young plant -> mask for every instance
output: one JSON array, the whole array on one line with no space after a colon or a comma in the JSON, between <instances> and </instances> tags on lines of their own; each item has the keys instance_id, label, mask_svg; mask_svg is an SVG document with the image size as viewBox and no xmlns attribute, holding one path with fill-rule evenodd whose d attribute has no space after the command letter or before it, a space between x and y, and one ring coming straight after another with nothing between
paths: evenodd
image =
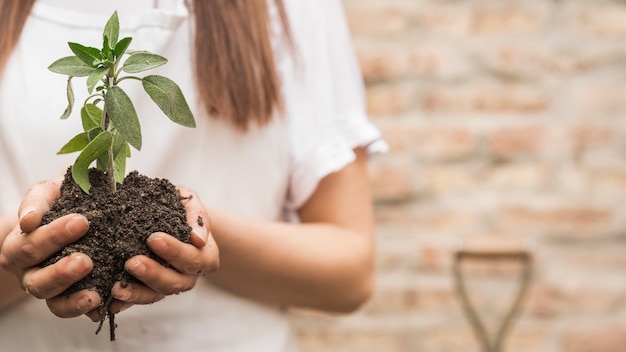
<instances>
[{"instance_id":1,"label":"young plant","mask_svg":"<svg viewBox=\"0 0 626 352\"><path fill-rule=\"evenodd\" d=\"M116 192L116 184L123 181L125 176L126 160L131 154L131 146L140 151L142 144L142 138L139 120L132 102L127 94L118 85L125 80L139 80L146 92L167 117L174 122L187 127L195 127L195 119L178 85L168 78L157 75L149 75L142 78L130 75L122 76L122 73L134 74L158 67L166 63L167 58L145 51L127 51L133 38L126 37L119 40L119 20L116 10L104 26L102 49L98 49L71 42L67 43L75 55L62 58L49 65L49 70L68 76L67 85L68 106L60 118L65 119L71 115L75 99L71 82L74 77L86 77L87 89L90 95L86 99L80 112L84 131L74 137L61 148L58 154L80 152L72 167L72 177L84 192L89 193L91 186L88 175L88 169L95 160L96 167L107 175L111 183L112 191Z\"/></svg>"}]
</instances>

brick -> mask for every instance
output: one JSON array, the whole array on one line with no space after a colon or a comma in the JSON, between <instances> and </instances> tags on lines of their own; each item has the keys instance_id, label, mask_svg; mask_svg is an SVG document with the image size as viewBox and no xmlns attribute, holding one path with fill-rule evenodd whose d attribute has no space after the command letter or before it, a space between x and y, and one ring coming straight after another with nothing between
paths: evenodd
<instances>
[{"instance_id":1,"label":"brick","mask_svg":"<svg viewBox=\"0 0 626 352\"><path fill-rule=\"evenodd\" d=\"M404 331L392 330L383 330L339 331L299 331L298 335L301 351L306 352L332 351L341 352L369 352L392 351L404 351L406 345L405 338L406 334Z\"/></svg>"},{"instance_id":2,"label":"brick","mask_svg":"<svg viewBox=\"0 0 626 352\"><path fill-rule=\"evenodd\" d=\"M483 181L486 187L491 190L513 192L525 192L541 190L549 184L551 175L548 166L542 163L536 162L518 161L520 162L498 164L483 173Z\"/></svg>"},{"instance_id":3,"label":"brick","mask_svg":"<svg viewBox=\"0 0 626 352\"><path fill-rule=\"evenodd\" d=\"M544 126L535 125L533 126L522 126L506 127L500 128L492 132L488 137L488 143L491 153L497 158L512 158L522 156L536 156L541 153L547 142L548 133Z\"/></svg>"},{"instance_id":4,"label":"brick","mask_svg":"<svg viewBox=\"0 0 626 352\"><path fill-rule=\"evenodd\" d=\"M414 177L414 172L411 164L400 162L387 161L380 159L369 164L369 171L373 195L375 200L380 201L393 201L398 202L408 200L415 196Z\"/></svg>"},{"instance_id":5,"label":"brick","mask_svg":"<svg viewBox=\"0 0 626 352\"><path fill-rule=\"evenodd\" d=\"M438 325L431 327L423 328L416 332L413 339L413 349L410 351L436 351L459 352L477 352L482 351L480 343L468 324L463 321L449 322L444 325Z\"/></svg>"},{"instance_id":6,"label":"brick","mask_svg":"<svg viewBox=\"0 0 626 352\"><path fill-rule=\"evenodd\" d=\"M500 34L505 33L533 33L537 32L543 28L544 24L543 16L539 13L528 8L524 8L509 4L498 6L477 6L473 12L472 32L480 34L492 33L496 33Z\"/></svg>"},{"instance_id":7,"label":"brick","mask_svg":"<svg viewBox=\"0 0 626 352\"><path fill-rule=\"evenodd\" d=\"M510 85L477 84L460 87L450 87L433 89L424 93L421 102L422 108L428 112L500 113L512 112L526 114L546 111L551 103L550 95L541 88L528 86Z\"/></svg>"},{"instance_id":8,"label":"brick","mask_svg":"<svg viewBox=\"0 0 626 352\"><path fill-rule=\"evenodd\" d=\"M414 98L416 94L415 90L411 85L402 84L386 85L375 85L367 87L367 107L368 111L371 116L390 115L396 115L404 113L412 109L416 103Z\"/></svg>"},{"instance_id":9,"label":"brick","mask_svg":"<svg viewBox=\"0 0 626 352\"><path fill-rule=\"evenodd\" d=\"M411 206L411 203L395 202L387 202L383 200L379 200L375 202L375 216L376 224L382 226L387 226L390 224L401 226L414 222L412 218L414 212Z\"/></svg>"},{"instance_id":10,"label":"brick","mask_svg":"<svg viewBox=\"0 0 626 352\"><path fill-rule=\"evenodd\" d=\"M502 279L515 278L520 277L522 272L525 268L525 264L521 260L513 259L500 259L500 260L481 258L475 257L477 258L463 259L459 265L463 275L470 279L492 279L496 282Z\"/></svg>"},{"instance_id":11,"label":"brick","mask_svg":"<svg viewBox=\"0 0 626 352\"><path fill-rule=\"evenodd\" d=\"M541 318L553 318L559 315L565 314L570 307L568 303L569 295L560 287L553 285L543 285L534 283L533 287L530 288L525 302L524 309L525 314Z\"/></svg>"},{"instance_id":12,"label":"brick","mask_svg":"<svg viewBox=\"0 0 626 352\"><path fill-rule=\"evenodd\" d=\"M538 44L534 42L517 42L511 43L507 41L504 43L499 43L478 52L477 54L487 69L501 76L510 77L520 79L531 79L543 82L552 75L565 74L571 72L577 68L578 61L570 55L565 55L546 45Z\"/></svg>"},{"instance_id":13,"label":"brick","mask_svg":"<svg viewBox=\"0 0 626 352\"><path fill-rule=\"evenodd\" d=\"M571 43L563 46L563 47L560 51L572 59L574 63L572 74L578 74L592 72L596 69L604 70L612 66L613 64L622 60L623 54L622 49L608 41L599 40L590 45L580 46Z\"/></svg>"},{"instance_id":14,"label":"brick","mask_svg":"<svg viewBox=\"0 0 626 352\"><path fill-rule=\"evenodd\" d=\"M593 275L598 276L597 273L601 273L622 272L626 271L626 242L609 242L597 243L592 247L588 246L575 246L543 245L541 249L542 253L552 261L551 263L543 263L542 266L555 268L558 264L565 265L574 272L579 273L587 272L589 276ZM605 283L602 287L615 287L616 283ZM626 281L620 284L626 286Z\"/></svg>"},{"instance_id":15,"label":"brick","mask_svg":"<svg viewBox=\"0 0 626 352\"><path fill-rule=\"evenodd\" d=\"M571 132L571 137L574 146L574 150L580 153L588 150L599 149L615 148L618 140L618 135L616 126L586 123L574 127Z\"/></svg>"},{"instance_id":16,"label":"brick","mask_svg":"<svg viewBox=\"0 0 626 352\"><path fill-rule=\"evenodd\" d=\"M420 232L433 236L434 239L443 240L441 236L452 234L459 236L476 233L482 229L481 216L480 214L484 211L478 203L470 201L473 205L473 207L461 204L454 204L448 205L444 204L435 206L435 205L422 209L411 214L411 220L416 223ZM459 243L450 238L449 240L452 245Z\"/></svg>"},{"instance_id":17,"label":"brick","mask_svg":"<svg viewBox=\"0 0 626 352\"><path fill-rule=\"evenodd\" d=\"M394 80L406 80L412 78L423 78L436 77L444 79L463 77L470 69L467 61L449 48L437 43L426 43L416 40L409 45L400 45L386 42L363 44L357 45L357 55L364 79L367 83Z\"/></svg>"},{"instance_id":18,"label":"brick","mask_svg":"<svg viewBox=\"0 0 626 352\"><path fill-rule=\"evenodd\" d=\"M389 142L390 148L396 152L412 154L421 159L426 160L456 160L468 158L474 155L477 147L476 140L473 132L467 128L452 126L422 126L409 123L402 125L398 123L391 126L381 126L383 137Z\"/></svg>"},{"instance_id":19,"label":"brick","mask_svg":"<svg viewBox=\"0 0 626 352\"><path fill-rule=\"evenodd\" d=\"M626 190L626 166L621 161L618 163L610 163L606 165L593 165L587 166L586 171L589 176L589 185L595 192L602 193L608 193L614 195L623 194Z\"/></svg>"},{"instance_id":20,"label":"brick","mask_svg":"<svg viewBox=\"0 0 626 352\"><path fill-rule=\"evenodd\" d=\"M470 33L473 20L472 13L462 6L454 5L433 5L421 7L416 15L416 26L419 31L424 33L453 36L466 35Z\"/></svg>"},{"instance_id":21,"label":"brick","mask_svg":"<svg viewBox=\"0 0 626 352\"><path fill-rule=\"evenodd\" d=\"M564 352L621 352L626 351L626 326L621 326L592 327L587 327L569 328L564 332L562 340L562 347Z\"/></svg>"},{"instance_id":22,"label":"brick","mask_svg":"<svg viewBox=\"0 0 626 352\"><path fill-rule=\"evenodd\" d=\"M548 281L543 281L540 277L536 277L528 293L524 306L524 315L531 317L541 319L545 321L570 318L579 318L584 317L590 321L599 318L608 318L623 306L623 293L626 288L623 282L619 282L622 275L617 272L610 274L599 272L593 272L578 274L570 273L563 267ZM571 267L580 267L581 271L585 271L583 263L570 262ZM607 280L616 281L608 283ZM607 267L607 271L613 270Z\"/></svg>"},{"instance_id":23,"label":"brick","mask_svg":"<svg viewBox=\"0 0 626 352\"><path fill-rule=\"evenodd\" d=\"M472 167L465 165L445 165L437 164L439 165L427 166L420 172L420 177L423 178L423 182L425 189L429 194L436 195L451 194L467 192L475 190L479 181L479 175L474 171Z\"/></svg>"},{"instance_id":24,"label":"brick","mask_svg":"<svg viewBox=\"0 0 626 352\"><path fill-rule=\"evenodd\" d=\"M521 319L514 320L514 322L503 342L503 351L528 352L550 352L554 351L551 341L551 336L550 325L543 323L522 324Z\"/></svg>"},{"instance_id":25,"label":"brick","mask_svg":"<svg viewBox=\"0 0 626 352\"><path fill-rule=\"evenodd\" d=\"M497 33L497 34L530 33L536 33L545 27L545 7L532 8L519 6L511 4L483 5L470 3L471 7L453 4L422 6L416 16L416 25L419 30L424 32L452 36L464 36Z\"/></svg>"},{"instance_id":26,"label":"brick","mask_svg":"<svg viewBox=\"0 0 626 352\"><path fill-rule=\"evenodd\" d=\"M353 36L357 38L362 37L372 37L400 35L411 29L414 15L415 7L410 5L410 2L382 2L348 1L346 4L347 19Z\"/></svg>"},{"instance_id":27,"label":"brick","mask_svg":"<svg viewBox=\"0 0 626 352\"><path fill-rule=\"evenodd\" d=\"M619 230L614 223L614 214L610 209L603 207L595 207L583 204L576 205L572 204L565 204L558 206L546 206L510 205L499 207L495 216L500 231L507 233L517 233L521 230L527 234L565 239L586 239L610 236Z\"/></svg>"},{"instance_id":28,"label":"brick","mask_svg":"<svg viewBox=\"0 0 626 352\"><path fill-rule=\"evenodd\" d=\"M412 253L409 246L405 243L399 244L395 243L393 244L385 243L380 241L377 243L376 264L376 269L379 275L385 275L390 272L406 272L406 269L409 265Z\"/></svg>"},{"instance_id":29,"label":"brick","mask_svg":"<svg viewBox=\"0 0 626 352\"><path fill-rule=\"evenodd\" d=\"M430 238L426 239L421 239L418 243L416 253L411 257L414 262L414 269L418 272L436 272L449 274L452 263L453 255L453 245L452 241L443 239L435 239Z\"/></svg>"},{"instance_id":30,"label":"brick","mask_svg":"<svg viewBox=\"0 0 626 352\"><path fill-rule=\"evenodd\" d=\"M452 286L446 287L427 287L423 286L417 287L408 283L397 287L381 287L375 291L373 296L363 309L363 314L374 315L390 315L402 313L411 314L459 314L457 293Z\"/></svg>"},{"instance_id":31,"label":"brick","mask_svg":"<svg viewBox=\"0 0 626 352\"><path fill-rule=\"evenodd\" d=\"M363 77L366 82L383 81L405 76L408 72L407 62L407 58L410 54L408 50L401 47L391 46L370 45L366 47L362 46L357 46L357 54Z\"/></svg>"},{"instance_id":32,"label":"brick","mask_svg":"<svg viewBox=\"0 0 626 352\"><path fill-rule=\"evenodd\" d=\"M588 75L574 79L570 87L564 91L560 98L571 110L572 115L581 119L598 118L609 118L626 112L626 102L620 92L626 88L625 80L615 80L614 77L609 77L605 75ZM613 74L617 75L619 71L613 71Z\"/></svg>"},{"instance_id":33,"label":"brick","mask_svg":"<svg viewBox=\"0 0 626 352\"><path fill-rule=\"evenodd\" d=\"M623 3L615 1L608 1L599 3L573 2L567 6L567 13L570 21L578 30L586 31L599 36L605 35L622 37L626 35L626 7Z\"/></svg>"}]
</instances>

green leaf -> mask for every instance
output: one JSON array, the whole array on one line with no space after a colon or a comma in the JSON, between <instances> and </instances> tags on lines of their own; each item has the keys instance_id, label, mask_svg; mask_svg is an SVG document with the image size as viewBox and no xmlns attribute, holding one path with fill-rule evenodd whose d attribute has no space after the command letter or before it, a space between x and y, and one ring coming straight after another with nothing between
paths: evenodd
<instances>
[{"instance_id":1,"label":"green leaf","mask_svg":"<svg viewBox=\"0 0 626 352\"><path fill-rule=\"evenodd\" d=\"M117 11L114 12L107 22L104 29L103 33L103 37L108 38L108 44L109 48L115 48L118 40L119 34L119 20Z\"/></svg>"},{"instance_id":2,"label":"green leaf","mask_svg":"<svg viewBox=\"0 0 626 352\"><path fill-rule=\"evenodd\" d=\"M130 99L122 89L118 86L113 86L105 93L105 101L107 113L109 116L113 125L119 132L125 140L138 150L140 150L142 142L141 130L139 120L134 107Z\"/></svg>"},{"instance_id":3,"label":"green leaf","mask_svg":"<svg viewBox=\"0 0 626 352\"><path fill-rule=\"evenodd\" d=\"M124 153L127 158L131 157L131 151L130 144L127 142L126 141L124 148Z\"/></svg>"},{"instance_id":4,"label":"green leaf","mask_svg":"<svg viewBox=\"0 0 626 352\"><path fill-rule=\"evenodd\" d=\"M91 47L87 47L77 43L69 42L68 44L73 53L82 61L86 64L92 67L96 68L98 64L102 59L102 55L99 49Z\"/></svg>"},{"instance_id":5,"label":"green leaf","mask_svg":"<svg viewBox=\"0 0 626 352\"><path fill-rule=\"evenodd\" d=\"M89 142L88 133L84 132L79 134L74 137L61 148L56 154L66 154L75 152L83 150Z\"/></svg>"},{"instance_id":6,"label":"green leaf","mask_svg":"<svg viewBox=\"0 0 626 352\"><path fill-rule=\"evenodd\" d=\"M178 85L168 78L156 75L150 75L142 78L142 84L144 89L151 98L159 107L164 113L169 118L174 122L187 127L195 127L195 119Z\"/></svg>"},{"instance_id":7,"label":"green leaf","mask_svg":"<svg viewBox=\"0 0 626 352\"><path fill-rule=\"evenodd\" d=\"M71 81L73 77L69 75L67 83L66 94L68 102L68 105L63 113L60 118L62 119L66 119L70 116L73 109L73 106L75 99L72 86Z\"/></svg>"},{"instance_id":8,"label":"green leaf","mask_svg":"<svg viewBox=\"0 0 626 352\"><path fill-rule=\"evenodd\" d=\"M111 60L113 59L111 55L112 51L112 49L109 45L109 41L107 36L105 34L103 37L103 43L102 52L105 56L106 57Z\"/></svg>"},{"instance_id":9,"label":"green leaf","mask_svg":"<svg viewBox=\"0 0 626 352\"><path fill-rule=\"evenodd\" d=\"M121 136L121 134L117 132L113 132L113 152L114 156L118 154L123 150L126 143L125 139Z\"/></svg>"},{"instance_id":10,"label":"green leaf","mask_svg":"<svg viewBox=\"0 0 626 352\"><path fill-rule=\"evenodd\" d=\"M91 129L87 132L89 141L91 141L93 140L100 134L104 131L100 126L98 126Z\"/></svg>"},{"instance_id":11,"label":"green leaf","mask_svg":"<svg viewBox=\"0 0 626 352\"><path fill-rule=\"evenodd\" d=\"M130 55L125 61L123 66L123 70L128 73L136 73L155 68L164 64L167 63L167 59L159 55L154 54L147 52L143 51L141 52L136 52Z\"/></svg>"},{"instance_id":12,"label":"green leaf","mask_svg":"<svg viewBox=\"0 0 626 352\"><path fill-rule=\"evenodd\" d=\"M114 176L116 180L116 182L121 183L123 182L126 172L126 160L130 155L130 149L129 145L123 138L119 133L113 133L113 158L115 174Z\"/></svg>"},{"instance_id":13,"label":"green leaf","mask_svg":"<svg viewBox=\"0 0 626 352\"><path fill-rule=\"evenodd\" d=\"M133 38L129 37L124 37L126 38L121 39L116 45L113 51L115 57L118 58L122 56L126 51L130 44Z\"/></svg>"},{"instance_id":14,"label":"green leaf","mask_svg":"<svg viewBox=\"0 0 626 352\"><path fill-rule=\"evenodd\" d=\"M98 107L94 104L85 104L81 110L81 117L83 129L86 131L88 131L96 127L99 127L101 123L103 114L102 110Z\"/></svg>"},{"instance_id":15,"label":"green leaf","mask_svg":"<svg viewBox=\"0 0 626 352\"><path fill-rule=\"evenodd\" d=\"M106 131L100 134L84 148L77 158L72 168L72 176L75 181L85 193L89 193L91 186L88 173L88 169L92 162L99 158L102 155L107 153L112 143L112 136L110 132Z\"/></svg>"},{"instance_id":16,"label":"green leaf","mask_svg":"<svg viewBox=\"0 0 626 352\"><path fill-rule=\"evenodd\" d=\"M88 76L96 69L91 66L86 64L80 59L76 56L69 56L57 60L50 65L48 69L53 72L67 75L77 77L83 77Z\"/></svg>"},{"instance_id":17,"label":"green leaf","mask_svg":"<svg viewBox=\"0 0 626 352\"><path fill-rule=\"evenodd\" d=\"M108 162L109 158L108 157L108 153L105 153L98 157L96 161L96 168L101 171L105 173L107 173L108 169Z\"/></svg>"},{"instance_id":18,"label":"green leaf","mask_svg":"<svg viewBox=\"0 0 626 352\"><path fill-rule=\"evenodd\" d=\"M106 67L101 67L96 69L96 70L92 72L87 79L87 83L88 91L91 95L95 86L98 82L101 82L102 78L106 75L110 68Z\"/></svg>"},{"instance_id":19,"label":"green leaf","mask_svg":"<svg viewBox=\"0 0 626 352\"><path fill-rule=\"evenodd\" d=\"M114 175L115 181L118 183L123 183L125 177L126 171L126 163L127 157L123 154L125 153L121 153L114 157L114 171L115 169Z\"/></svg>"}]
</instances>

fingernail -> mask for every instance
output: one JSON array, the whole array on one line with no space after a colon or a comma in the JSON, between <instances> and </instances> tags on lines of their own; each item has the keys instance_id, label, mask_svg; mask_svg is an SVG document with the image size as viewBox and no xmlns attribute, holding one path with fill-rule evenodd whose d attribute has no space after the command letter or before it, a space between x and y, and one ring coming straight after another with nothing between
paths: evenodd
<instances>
[{"instance_id":1,"label":"fingernail","mask_svg":"<svg viewBox=\"0 0 626 352\"><path fill-rule=\"evenodd\" d=\"M82 296L79 300L77 304L77 307L79 311L86 311L90 310L95 307L95 305L93 301L90 297L86 296Z\"/></svg>"},{"instance_id":2,"label":"fingernail","mask_svg":"<svg viewBox=\"0 0 626 352\"><path fill-rule=\"evenodd\" d=\"M121 290L123 291L119 292L119 291L114 294L113 295L114 298L119 300L122 301L126 301L131 298L131 294L129 291L122 289Z\"/></svg>"},{"instance_id":3,"label":"fingernail","mask_svg":"<svg viewBox=\"0 0 626 352\"><path fill-rule=\"evenodd\" d=\"M32 209L27 209L20 214L24 214L19 217L19 224L22 230L22 231L26 232L34 230L34 228L38 226L41 219L37 219L36 210Z\"/></svg>"},{"instance_id":4,"label":"fingernail","mask_svg":"<svg viewBox=\"0 0 626 352\"><path fill-rule=\"evenodd\" d=\"M205 228L202 228L203 232L205 236L203 236L195 229L194 228L191 232L191 236L196 238L196 240L200 241L200 242L202 248L205 244L206 245L208 235L207 234Z\"/></svg>"},{"instance_id":5,"label":"fingernail","mask_svg":"<svg viewBox=\"0 0 626 352\"><path fill-rule=\"evenodd\" d=\"M147 238L147 244L149 244L150 248L151 249L156 252L162 253L167 250L169 246L168 245L159 234L154 234Z\"/></svg>"},{"instance_id":6,"label":"fingernail","mask_svg":"<svg viewBox=\"0 0 626 352\"><path fill-rule=\"evenodd\" d=\"M136 259L129 267L129 270L133 275L140 276L146 273L146 267L143 262L139 259Z\"/></svg>"},{"instance_id":7,"label":"fingernail","mask_svg":"<svg viewBox=\"0 0 626 352\"><path fill-rule=\"evenodd\" d=\"M126 303L122 305L119 310L118 313L122 312L126 310L134 305L133 303Z\"/></svg>"},{"instance_id":8,"label":"fingernail","mask_svg":"<svg viewBox=\"0 0 626 352\"><path fill-rule=\"evenodd\" d=\"M79 274L83 273L84 269L87 265L85 259L82 255L77 255L72 258L71 259L67 267L67 269L73 273L74 274Z\"/></svg>"},{"instance_id":9,"label":"fingernail","mask_svg":"<svg viewBox=\"0 0 626 352\"><path fill-rule=\"evenodd\" d=\"M22 220L34 213L35 213L35 210L31 208L27 208L23 211L22 212L20 218L20 220Z\"/></svg>"},{"instance_id":10,"label":"fingernail","mask_svg":"<svg viewBox=\"0 0 626 352\"><path fill-rule=\"evenodd\" d=\"M88 226L88 223L85 217L78 215L76 215L70 219L66 225L66 230L72 235L81 235L85 233Z\"/></svg>"}]
</instances>

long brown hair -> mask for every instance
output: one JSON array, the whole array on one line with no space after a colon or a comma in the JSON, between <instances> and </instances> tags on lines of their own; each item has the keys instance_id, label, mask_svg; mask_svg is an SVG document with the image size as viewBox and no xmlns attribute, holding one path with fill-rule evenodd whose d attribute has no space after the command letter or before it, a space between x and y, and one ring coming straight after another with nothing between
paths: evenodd
<instances>
[{"instance_id":1,"label":"long brown hair","mask_svg":"<svg viewBox=\"0 0 626 352\"><path fill-rule=\"evenodd\" d=\"M282 109L282 97L280 83L275 66L270 38L269 25L270 20L266 0L196 0L192 5L195 39L194 67L198 94L206 110L214 117L228 119L233 125L242 130L246 130L252 122L262 126L270 121L275 111ZM4 68L13 49L16 45L35 0L0 0L0 74ZM282 0L275 0L283 31L287 40L291 39L287 18Z\"/></svg>"}]
</instances>

